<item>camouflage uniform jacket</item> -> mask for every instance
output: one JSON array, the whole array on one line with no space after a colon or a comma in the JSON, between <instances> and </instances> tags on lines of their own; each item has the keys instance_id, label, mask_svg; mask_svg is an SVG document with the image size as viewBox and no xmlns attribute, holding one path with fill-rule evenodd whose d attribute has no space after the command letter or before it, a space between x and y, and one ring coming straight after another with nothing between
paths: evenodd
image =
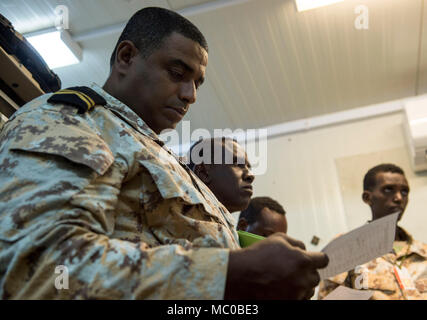
<instances>
[{"instance_id":1,"label":"camouflage uniform jacket","mask_svg":"<svg viewBox=\"0 0 427 320\"><path fill-rule=\"evenodd\" d=\"M66 105L46 103L49 95L43 95L19 109L4 127L0 135L0 299L223 299L229 251L239 248L238 237L229 213L204 184L174 155L163 144L155 133L128 107L95 85L91 88L106 99L108 105L96 107L89 112L77 115L76 108ZM65 273L60 270L68 270L68 290L65 285Z\"/></svg>"},{"instance_id":2,"label":"camouflage uniform jacket","mask_svg":"<svg viewBox=\"0 0 427 320\"><path fill-rule=\"evenodd\" d=\"M415 240L405 231L401 228L398 229L406 235L407 241L394 241L393 253L379 257L348 272L345 272L320 283L319 290L318 299L322 299L340 285L355 289L362 289L369 290L373 292L372 300L427 300L427 245Z\"/></svg>"}]
</instances>

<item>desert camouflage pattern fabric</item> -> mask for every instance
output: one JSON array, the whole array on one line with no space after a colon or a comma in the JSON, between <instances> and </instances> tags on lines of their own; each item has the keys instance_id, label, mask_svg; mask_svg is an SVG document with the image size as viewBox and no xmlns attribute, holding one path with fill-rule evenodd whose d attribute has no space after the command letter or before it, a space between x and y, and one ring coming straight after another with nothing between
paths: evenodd
<instances>
[{"instance_id":1,"label":"desert camouflage pattern fabric","mask_svg":"<svg viewBox=\"0 0 427 320\"><path fill-rule=\"evenodd\" d=\"M230 214L203 183L169 150L152 130L129 108L96 85L91 85L93 89L107 100L107 106L98 106L88 113L79 115L76 108L65 105L53 105L46 102L50 95L43 95L19 109L4 126L0 138L0 299L223 299L229 251L239 248L238 237ZM56 289L55 282L62 273L54 273L58 265L68 268L68 289Z\"/></svg>"},{"instance_id":2,"label":"desert camouflage pattern fabric","mask_svg":"<svg viewBox=\"0 0 427 320\"><path fill-rule=\"evenodd\" d=\"M345 272L320 283L319 288L318 299L322 299L340 285L355 289L368 290L373 292L372 300L427 300L427 245L415 240L405 231L407 235L408 241L394 241L393 253L379 257L348 272ZM407 270L409 276L406 280L398 272L404 268ZM398 268L397 277L394 268ZM399 285L399 280L402 285Z\"/></svg>"}]
</instances>

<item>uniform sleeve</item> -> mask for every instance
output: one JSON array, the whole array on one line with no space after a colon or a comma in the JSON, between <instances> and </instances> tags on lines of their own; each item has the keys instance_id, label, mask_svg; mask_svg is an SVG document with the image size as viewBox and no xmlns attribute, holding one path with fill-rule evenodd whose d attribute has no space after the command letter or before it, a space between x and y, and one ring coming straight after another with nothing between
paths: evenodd
<instances>
[{"instance_id":1,"label":"uniform sleeve","mask_svg":"<svg viewBox=\"0 0 427 320\"><path fill-rule=\"evenodd\" d=\"M43 116L22 115L7 124L1 135L0 164L0 272L0 291L2 299L223 299L229 250L220 248L188 248L178 245L165 245L151 248L143 242L135 243L111 238L117 213L115 207L122 182L127 172L127 163L119 158L115 159L108 147L83 119L76 117L72 118L58 112L45 112Z\"/></svg>"},{"instance_id":2,"label":"uniform sleeve","mask_svg":"<svg viewBox=\"0 0 427 320\"><path fill-rule=\"evenodd\" d=\"M346 279L347 279L349 273L348 272L344 272L328 279L322 280L319 285L318 297L318 301L323 299L334 290L339 286L348 286Z\"/></svg>"},{"instance_id":3,"label":"uniform sleeve","mask_svg":"<svg viewBox=\"0 0 427 320\"><path fill-rule=\"evenodd\" d=\"M318 300L323 300L325 297L339 286L340 285L332 281L326 279L326 280L321 281L319 285L318 298Z\"/></svg>"}]
</instances>

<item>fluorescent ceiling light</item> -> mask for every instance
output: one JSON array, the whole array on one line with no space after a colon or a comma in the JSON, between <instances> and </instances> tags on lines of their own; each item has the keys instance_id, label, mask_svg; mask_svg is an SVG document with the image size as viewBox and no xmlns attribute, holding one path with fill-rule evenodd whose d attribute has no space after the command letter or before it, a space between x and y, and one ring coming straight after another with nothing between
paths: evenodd
<instances>
[{"instance_id":1,"label":"fluorescent ceiling light","mask_svg":"<svg viewBox=\"0 0 427 320\"><path fill-rule=\"evenodd\" d=\"M82 51L78 44L74 41L72 39L68 32L64 30L58 30L54 29L49 31L33 33L25 36L26 38L42 57L51 69L79 63L82 59Z\"/></svg>"},{"instance_id":2,"label":"fluorescent ceiling light","mask_svg":"<svg viewBox=\"0 0 427 320\"><path fill-rule=\"evenodd\" d=\"M320 7L329 5L335 3L341 2L345 0L295 0L296 2L297 9L299 12L308 10Z\"/></svg>"}]
</instances>

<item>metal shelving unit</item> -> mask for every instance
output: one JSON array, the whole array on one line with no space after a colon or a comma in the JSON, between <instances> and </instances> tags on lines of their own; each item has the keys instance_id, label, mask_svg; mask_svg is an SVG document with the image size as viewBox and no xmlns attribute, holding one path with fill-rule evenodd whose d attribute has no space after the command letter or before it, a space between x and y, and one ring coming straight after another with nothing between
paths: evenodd
<instances>
[{"instance_id":1,"label":"metal shelving unit","mask_svg":"<svg viewBox=\"0 0 427 320\"><path fill-rule=\"evenodd\" d=\"M37 81L33 79L32 75L27 68L17 61L14 56L10 55L0 46L0 112L4 117L8 118L20 107L27 102L45 93L40 87Z\"/></svg>"}]
</instances>

